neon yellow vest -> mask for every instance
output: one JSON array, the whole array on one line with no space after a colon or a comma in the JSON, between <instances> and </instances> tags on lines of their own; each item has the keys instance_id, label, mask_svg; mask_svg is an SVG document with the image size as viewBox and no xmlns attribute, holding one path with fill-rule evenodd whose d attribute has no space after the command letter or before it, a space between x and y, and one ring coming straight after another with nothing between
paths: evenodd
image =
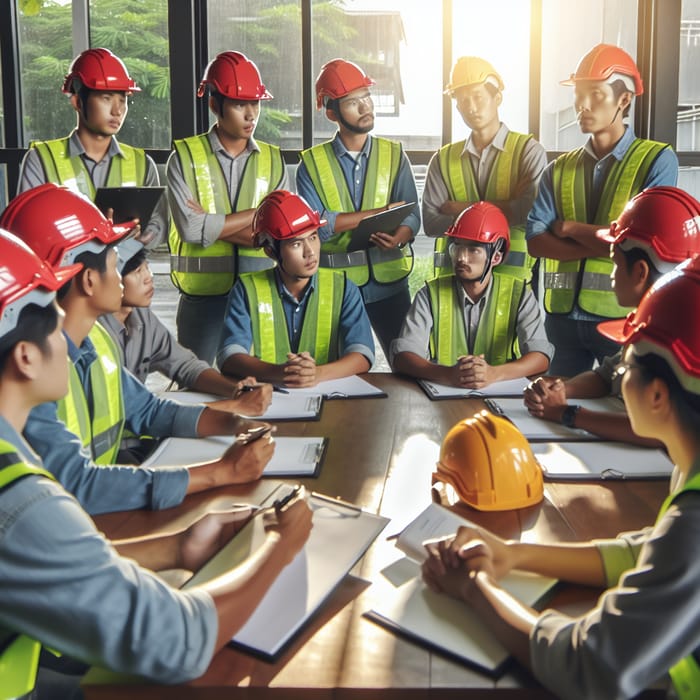
<instances>
[{"instance_id":1,"label":"neon yellow vest","mask_svg":"<svg viewBox=\"0 0 700 700\"><path fill-rule=\"evenodd\" d=\"M298 352L308 351L319 365L339 359L339 324L345 289L345 277L344 273L319 268L316 287L310 295L305 311ZM278 364L286 363L287 355L291 350L284 311L277 287L274 269L240 276L241 282L244 286L248 297L253 337L253 346L251 353L263 361Z\"/></svg>"},{"instance_id":2,"label":"neon yellow vest","mask_svg":"<svg viewBox=\"0 0 700 700\"><path fill-rule=\"evenodd\" d=\"M24 635L16 635L0 653L0 700L9 700L27 694L34 688L36 677L41 646L39 642ZM0 440L0 490L15 481L29 475L40 475L55 480L54 476L47 471L38 467L26 464L17 453L15 447L10 443L4 440Z\"/></svg>"},{"instance_id":3,"label":"neon yellow vest","mask_svg":"<svg viewBox=\"0 0 700 700\"><path fill-rule=\"evenodd\" d=\"M90 451L96 464L115 464L124 428L125 416L121 379L121 362L117 347L109 334L99 323L95 323L89 335L99 358L91 365L89 379L92 395L93 410L90 410L85 389L72 362L69 363L69 390L67 396L57 402L57 415L66 425L68 429L80 438L82 445Z\"/></svg>"},{"instance_id":4,"label":"neon yellow vest","mask_svg":"<svg viewBox=\"0 0 700 700\"><path fill-rule=\"evenodd\" d=\"M359 286L365 285L370 280L370 272L375 281L387 284L403 279L410 274L413 264L413 254L410 246L385 250L375 247L348 253L347 249L351 239L351 231L346 231L335 234L321 245L321 266L345 271L349 279ZM351 212L356 210L342 170L333 150L332 142L326 142L301 152L301 157L316 191L325 208L331 211ZM402 154L400 143L377 137L372 137L360 211L389 205L393 187L399 172Z\"/></svg>"},{"instance_id":5,"label":"neon yellow vest","mask_svg":"<svg viewBox=\"0 0 700 700\"><path fill-rule=\"evenodd\" d=\"M81 193L94 201L96 190L89 173L80 156L71 156L69 150L70 137L53 140L33 142L30 147L36 149L42 162L48 182L63 185L75 192ZM125 186L141 186L145 184L146 170L146 158L144 150L119 143L123 156L115 156L111 158L105 187Z\"/></svg>"},{"instance_id":6,"label":"neon yellow vest","mask_svg":"<svg viewBox=\"0 0 700 700\"><path fill-rule=\"evenodd\" d=\"M696 655L700 650L696 650L695 654L688 655L669 669L669 674L679 700L697 700L700 696L700 666ZM669 495L661 506L657 519L657 523L673 502L680 494L690 491L700 491L700 474L696 474L680 489Z\"/></svg>"},{"instance_id":7,"label":"neon yellow vest","mask_svg":"<svg viewBox=\"0 0 700 700\"><path fill-rule=\"evenodd\" d=\"M587 188L584 167L585 150L581 148L562 155L555 162L553 173L553 186L558 218L595 224L605 228L617 218L630 198L642 190L651 166L666 144L638 138L633 142L621 161L615 161L607 177L597 210L590 220L587 211ZM586 312L609 318L623 317L630 310L618 304L610 282L613 263L609 257L596 257L583 260L563 261L544 258L544 307L548 313L567 314L573 309L575 303Z\"/></svg>"},{"instance_id":8,"label":"neon yellow vest","mask_svg":"<svg viewBox=\"0 0 700 700\"><path fill-rule=\"evenodd\" d=\"M466 140L443 146L438 152L438 161L443 180L448 190L450 199L466 202L512 200L517 185L521 160L524 149L532 135L509 132L504 145L504 150L498 152L488 178L484 195L480 194L469 157L463 157ZM508 255L498 268L502 274L508 274L529 281L531 277L534 258L528 254L525 238L525 226L519 225L510 228L510 247ZM443 236L435 240L434 251L434 272L436 276L452 274L453 270L451 261L447 252L448 239Z\"/></svg>"},{"instance_id":9,"label":"neon yellow vest","mask_svg":"<svg viewBox=\"0 0 700 700\"><path fill-rule=\"evenodd\" d=\"M433 322L430 338L430 358L442 365L451 366L463 355L484 355L489 365L500 365L520 357L516 328L519 308L526 282L510 275L493 275L490 293L478 325L473 351L468 348L462 299L455 275L438 277L427 282Z\"/></svg>"},{"instance_id":10,"label":"neon yellow vest","mask_svg":"<svg viewBox=\"0 0 700 700\"><path fill-rule=\"evenodd\" d=\"M257 207L267 194L278 188L284 177L285 167L279 147L256 141L260 151L251 153L246 162L234 203L230 201L228 184L206 133L175 141L173 145L179 157L185 182L206 213L228 214ZM183 241L172 220L168 240L170 252L171 278L177 288L187 294L202 296L222 295L228 293L239 274L270 268L274 262L260 249L234 245L225 241L218 241L207 247Z\"/></svg>"}]
</instances>

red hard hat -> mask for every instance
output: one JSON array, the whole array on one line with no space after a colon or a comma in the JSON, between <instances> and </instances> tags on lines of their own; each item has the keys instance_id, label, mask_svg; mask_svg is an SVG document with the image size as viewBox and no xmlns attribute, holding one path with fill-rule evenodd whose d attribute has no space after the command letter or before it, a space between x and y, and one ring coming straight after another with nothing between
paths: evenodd
<instances>
[{"instance_id":1,"label":"red hard hat","mask_svg":"<svg viewBox=\"0 0 700 700\"><path fill-rule=\"evenodd\" d=\"M505 241L501 250L505 258L510 246L509 224L505 216L497 206L489 202L481 201L471 205L461 213L445 233L446 236L457 239L474 241L480 243L496 244L501 240Z\"/></svg>"},{"instance_id":2,"label":"red hard hat","mask_svg":"<svg viewBox=\"0 0 700 700\"><path fill-rule=\"evenodd\" d=\"M574 85L578 81L592 80L609 82L617 77L625 76L632 80L628 86L635 95L641 95L643 91L643 83L639 71L635 62L627 52L617 46L608 44L599 44L582 57L577 66L575 72L570 75L569 79L561 81L562 85Z\"/></svg>"},{"instance_id":3,"label":"red hard hat","mask_svg":"<svg viewBox=\"0 0 700 700\"><path fill-rule=\"evenodd\" d=\"M55 297L55 291L79 272L82 268L82 264L74 264L55 271L21 240L6 230L0 228L0 305L0 339L16 328L18 318L23 308L31 303L46 307Z\"/></svg>"},{"instance_id":4,"label":"red hard hat","mask_svg":"<svg viewBox=\"0 0 700 700\"><path fill-rule=\"evenodd\" d=\"M132 230L135 224L131 223L114 226L91 201L81 195L51 183L47 183L21 193L12 200L0 217L0 226L9 230L24 241L41 258L55 268L63 267L73 262L77 255L86 251L101 252L105 246L114 244Z\"/></svg>"},{"instance_id":5,"label":"red hard hat","mask_svg":"<svg viewBox=\"0 0 700 700\"><path fill-rule=\"evenodd\" d=\"M609 231L602 231L597 235L603 241L621 246L625 250L640 248L646 251L659 271L663 273L671 271L677 264L696 254L700 254L700 203L693 196L681 189L669 186L659 186L643 190L631 199L616 221L612 222Z\"/></svg>"},{"instance_id":6,"label":"red hard hat","mask_svg":"<svg viewBox=\"0 0 700 700\"><path fill-rule=\"evenodd\" d=\"M317 99L317 109L322 109L324 98L337 99L345 96L357 89L374 85L375 81L371 78L355 63L339 58L330 61L323 65L315 83L315 87Z\"/></svg>"},{"instance_id":7,"label":"red hard hat","mask_svg":"<svg viewBox=\"0 0 700 700\"><path fill-rule=\"evenodd\" d=\"M637 309L629 314L626 319L617 319L599 324L598 329L601 334L619 343L634 344L637 355L652 353L660 356L667 361L682 386L691 393L700 394L700 324L692 321L692 310L700 305L700 257L696 257L682 263L655 283L644 296Z\"/></svg>"},{"instance_id":8,"label":"red hard hat","mask_svg":"<svg viewBox=\"0 0 700 700\"><path fill-rule=\"evenodd\" d=\"M123 62L108 49L99 48L85 50L73 60L64 81L62 92L69 94L73 93L73 82L76 78L86 87L93 90L106 91L122 91L128 93L137 92L141 90L129 75Z\"/></svg>"},{"instance_id":9,"label":"red hard hat","mask_svg":"<svg viewBox=\"0 0 700 700\"><path fill-rule=\"evenodd\" d=\"M318 212L312 209L302 197L285 190L275 190L264 198L256 211L253 222L253 229L255 245L262 246L266 240L282 241L294 238L324 226L327 222L321 218Z\"/></svg>"},{"instance_id":10,"label":"red hard hat","mask_svg":"<svg viewBox=\"0 0 700 700\"><path fill-rule=\"evenodd\" d=\"M197 92L197 97L203 97L208 83L217 92L225 97L236 100L255 101L272 99L272 95L268 91L263 83L257 66L242 53L235 51L226 51L217 55L207 66Z\"/></svg>"}]
</instances>

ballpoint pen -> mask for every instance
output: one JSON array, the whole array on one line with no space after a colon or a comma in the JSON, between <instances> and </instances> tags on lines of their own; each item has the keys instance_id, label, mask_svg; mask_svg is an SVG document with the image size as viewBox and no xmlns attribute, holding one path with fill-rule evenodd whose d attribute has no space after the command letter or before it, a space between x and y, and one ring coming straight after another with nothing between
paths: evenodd
<instances>
[{"instance_id":1,"label":"ballpoint pen","mask_svg":"<svg viewBox=\"0 0 700 700\"><path fill-rule=\"evenodd\" d=\"M236 439L247 445L261 438L268 433L272 433L272 426L257 426L259 427L252 428L243 433L239 434Z\"/></svg>"}]
</instances>

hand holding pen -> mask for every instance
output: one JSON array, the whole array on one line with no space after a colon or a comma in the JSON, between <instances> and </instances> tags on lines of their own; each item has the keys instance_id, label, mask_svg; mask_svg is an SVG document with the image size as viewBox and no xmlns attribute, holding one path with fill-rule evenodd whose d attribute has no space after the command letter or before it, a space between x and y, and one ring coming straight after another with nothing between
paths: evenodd
<instances>
[{"instance_id":1,"label":"hand holding pen","mask_svg":"<svg viewBox=\"0 0 700 700\"><path fill-rule=\"evenodd\" d=\"M257 424L253 427L250 427L237 435L233 443L224 453L221 458L222 464L234 473L227 475L226 483L246 483L257 480L262 474L265 467L273 455L275 446L272 437L273 427L268 424Z\"/></svg>"}]
</instances>

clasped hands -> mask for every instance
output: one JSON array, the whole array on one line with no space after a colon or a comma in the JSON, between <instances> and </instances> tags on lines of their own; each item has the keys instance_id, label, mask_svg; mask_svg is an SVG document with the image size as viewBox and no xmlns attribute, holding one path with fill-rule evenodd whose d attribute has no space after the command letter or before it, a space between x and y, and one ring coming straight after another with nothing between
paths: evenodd
<instances>
[{"instance_id":1,"label":"clasped hands","mask_svg":"<svg viewBox=\"0 0 700 700\"><path fill-rule=\"evenodd\" d=\"M524 391L524 403L530 414L536 417L556 422L561 422L562 416L567 405L566 389L563 381L557 377L542 376L530 383Z\"/></svg>"}]
</instances>

